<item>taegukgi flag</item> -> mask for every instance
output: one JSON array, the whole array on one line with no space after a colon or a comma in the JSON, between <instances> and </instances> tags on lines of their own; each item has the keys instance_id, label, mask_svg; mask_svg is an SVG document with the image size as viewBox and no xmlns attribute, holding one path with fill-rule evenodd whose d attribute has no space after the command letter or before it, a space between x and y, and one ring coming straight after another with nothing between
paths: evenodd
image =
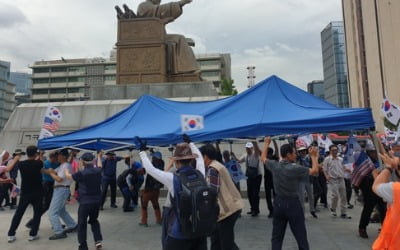
<instances>
[{"instance_id":1,"label":"taegukgi flag","mask_svg":"<svg viewBox=\"0 0 400 250\"><path fill-rule=\"evenodd\" d=\"M388 99L384 99L382 103L382 107L381 111L383 116L391 123L396 126L397 126L398 123L400 119L400 107L390 102Z\"/></svg>"},{"instance_id":2,"label":"taegukgi flag","mask_svg":"<svg viewBox=\"0 0 400 250\"><path fill-rule=\"evenodd\" d=\"M204 129L204 118L203 116L195 115L181 115L181 127L183 132L199 130Z\"/></svg>"}]
</instances>

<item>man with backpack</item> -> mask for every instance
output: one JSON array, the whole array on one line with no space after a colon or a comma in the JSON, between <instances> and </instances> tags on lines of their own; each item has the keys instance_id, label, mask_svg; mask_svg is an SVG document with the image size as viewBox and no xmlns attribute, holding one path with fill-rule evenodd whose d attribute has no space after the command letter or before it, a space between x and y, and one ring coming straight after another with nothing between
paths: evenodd
<instances>
[{"instance_id":1,"label":"man with backpack","mask_svg":"<svg viewBox=\"0 0 400 250\"><path fill-rule=\"evenodd\" d=\"M216 160L217 156L217 151L213 145L207 144L200 148L206 168L206 178L208 183L215 188L218 194L219 214L216 230L211 234L211 250L237 250L239 249L234 240L234 227L243 207L243 202L239 192L235 186L229 173L225 166Z\"/></svg>"},{"instance_id":2,"label":"man with backpack","mask_svg":"<svg viewBox=\"0 0 400 250\"><path fill-rule=\"evenodd\" d=\"M160 182L165 185L169 192L166 205L163 212L163 222L162 244L164 250L207 250L207 237L215 227L218 214L217 195L214 189L209 186L204 177L205 171L204 162L197 147L192 143L183 143L177 144L174 154L172 158L177 169L176 173L166 172L154 167L146 153L146 143L142 142L139 138L136 138L142 162L146 172ZM191 163L196 157L196 169L193 168Z\"/></svg>"}]
</instances>

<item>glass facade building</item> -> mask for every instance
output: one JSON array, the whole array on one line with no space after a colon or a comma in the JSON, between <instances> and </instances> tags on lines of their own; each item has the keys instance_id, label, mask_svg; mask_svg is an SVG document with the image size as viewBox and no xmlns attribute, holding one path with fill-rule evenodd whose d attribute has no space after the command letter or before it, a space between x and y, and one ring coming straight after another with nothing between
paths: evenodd
<instances>
[{"instance_id":1,"label":"glass facade building","mask_svg":"<svg viewBox=\"0 0 400 250\"><path fill-rule=\"evenodd\" d=\"M331 22L321 33L322 56L323 60L324 86L324 94L325 100L339 107L349 107L348 87L347 78L347 65L346 58L345 35L343 22Z\"/></svg>"},{"instance_id":2,"label":"glass facade building","mask_svg":"<svg viewBox=\"0 0 400 250\"><path fill-rule=\"evenodd\" d=\"M320 80L316 80L307 84L307 92L313 95L322 99L325 99L324 92L324 82Z\"/></svg>"}]
</instances>

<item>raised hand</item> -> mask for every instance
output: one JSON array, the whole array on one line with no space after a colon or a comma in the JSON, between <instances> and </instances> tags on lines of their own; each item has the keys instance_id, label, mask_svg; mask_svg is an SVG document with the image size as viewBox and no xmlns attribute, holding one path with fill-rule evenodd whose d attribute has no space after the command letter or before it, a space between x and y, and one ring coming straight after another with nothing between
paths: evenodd
<instances>
[{"instance_id":1,"label":"raised hand","mask_svg":"<svg viewBox=\"0 0 400 250\"><path fill-rule=\"evenodd\" d=\"M182 136L183 142L188 143L192 142L191 141L190 137L186 134L183 134Z\"/></svg>"}]
</instances>

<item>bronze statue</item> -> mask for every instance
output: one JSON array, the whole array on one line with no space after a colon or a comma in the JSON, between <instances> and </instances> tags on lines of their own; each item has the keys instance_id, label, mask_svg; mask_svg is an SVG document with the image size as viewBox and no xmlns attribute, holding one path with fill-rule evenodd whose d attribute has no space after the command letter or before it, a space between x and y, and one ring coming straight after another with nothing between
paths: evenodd
<instances>
[{"instance_id":1,"label":"bronze statue","mask_svg":"<svg viewBox=\"0 0 400 250\"><path fill-rule=\"evenodd\" d=\"M192 50L189 46L189 44L187 40L184 36L176 34L167 34L167 41L169 48L169 69L171 74L193 73L199 71L199 67L196 60ZM182 11L183 6L187 4L192 2L192 0L181 0L177 2L172 2L164 4L160 4L162 0L147 0L139 5L137 11L138 18L143 17L154 17L158 18L165 24L172 22L176 19L182 14L183 10Z\"/></svg>"},{"instance_id":2,"label":"bronze statue","mask_svg":"<svg viewBox=\"0 0 400 250\"><path fill-rule=\"evenodd\" d=\"M118 30L121 35L117 44L120 44L118 48L119 58L135 57L137 65L123 72L133 72L131 73L125 73L133 77L131 81L136 81L134 76L140 78L145 77L150 78L148 71L137 71L140 73L135 73L138 68L143 67L143 63L137 63L139 55L143 55L145 51L153 53L150 57L153 63L160 54L164 59L160 61L165 65L161 69L160 73L152 73L155 78L160 77L166 77L166 81L201 81L200 73L200 69L193 52L190 46L194 46L193 40L185 38L183 35L175 34L166 34L163 26L175 20L182 15L183 10L183 6L192 2L192 0L183 0L161 4L161 0L145 0L138 5L136 15L127 5L123 5L123 10L117 6L115 7L119 21L119 27L125 27ZM157 46L154 42L154 32L161 27L162 33L158 36L162 38L163 50L157 50ZM144 51L136 50L131 50L129 56L127 46L139 46ZM129 81L126 75L123 81L118 79L122 79L117 70L117 83ZM133 27L131 32L127 27ZM139 29L134 25L141 25ZM144 81L154 81L152 79ZM143 61L143 58L138 61Z\"/></svg>"},{"instance_id":3,"label":"bronze statue","mask_svg":"<svg viewBox=\"0 0 400 250\"><path fill-rule=\"evenodd\" d=\"M187 4L192 2L192 0L181 0L177 2L172 2L164 4L160 4L162 0L147 0L139 4L137 12L139 17L156 17L160 18L163 22L165 24L169 23L173 21L181 15L183 10L182 11L183 6Z\"/></svg>"}]
</instances>

